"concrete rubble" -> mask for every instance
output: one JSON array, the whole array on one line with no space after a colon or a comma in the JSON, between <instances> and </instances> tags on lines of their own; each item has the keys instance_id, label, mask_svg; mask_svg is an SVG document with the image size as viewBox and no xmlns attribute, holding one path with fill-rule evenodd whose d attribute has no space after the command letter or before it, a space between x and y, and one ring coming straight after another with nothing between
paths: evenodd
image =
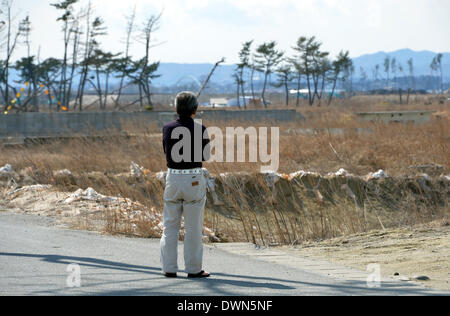
<instances>
[{"instance_id":1,"label":"concrete rubble","mask_svg":"<svg viewBox=\"0 0 450 316\"><path fill-rule=\"evenodd\" d=\"M369 173L366 177L367 182L368 181L374 179L384 179L388 177L384 170L380 170L378 171L373 173Z\"/></svg>"},{"instance_id":2,"label":"concrete rubble","mask_svg":"<svg viewBox=\"0 0 450 316\"><path fill-rule=\"evenodd\" d=\"M69 196L64 202L64 203L69 204L74 202L75 201L85 200L98 202L105 203L109 203L118 201L118 197L111 197L105 196L96 192L93 188L89 188L85 190L80 189L78 190L74 193Z\"/></svg>"},{"instance_id":3,"label":"concrete rubble","mask_svg":"<svg viewBox=\"0 0 450 316\"><path fill-rule=\"evenodd\" d=\"M6 164L6 165L0 168L0 176L3 177L12 177L14 175L14 171L11 165L10 164Z\"/></svg>"}]
</instances>

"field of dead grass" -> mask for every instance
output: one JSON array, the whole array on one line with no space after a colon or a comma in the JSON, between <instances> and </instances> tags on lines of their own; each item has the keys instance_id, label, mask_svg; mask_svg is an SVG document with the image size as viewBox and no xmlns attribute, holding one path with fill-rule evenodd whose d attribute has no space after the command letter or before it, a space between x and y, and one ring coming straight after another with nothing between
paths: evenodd
<instances>
[{"instance_id":1,"label":"field of dead grass","mask_svg":"<svg viewBox=\"0 0 450 316\"><path fill-rule=\"evenodd\" d=\"M378 124L357 122L354 115L354 107L301 108L300 110L307 119L305 123L273 124L280 127L280 172L287 173L304 170L326 173L344 168L356 174L362 175L382 169L393 175L405 175L416 172L415 166L435 164L440 166L440 173L448 174L450 163L449 158L450 130L449 105L436 105L430 109L437 111L430 124L415 125L409 124ZM75 139L36 146L29 146L1 149L0 156L0 165L13 162L17 169L32 167L47 172L63 169L79 172L95 172L118 173L128 171L131 160L156 173L166 168L161 142L160 130L155 126L147 126L143 128L130 127L129 132L137 137L120 137L101 140ZM205 166L216 173L225 172L256 171L260 169L260 164L212 163ZM213 125L223 128L227 126L252 126L251 122L203 122L209 126ZM314 130L314 134L297 134L297 130ZM337 134L332 131L337 128L342 129L342 133Z\"/></svg>"},{"instance_id":2,"label":"field of dead grass","mask_svg":"<svg viewBox=\"0 0 450 316\"><path fill-rule=\"evenodd\" d=\"M340 176L327 179L317 174L305 174L295 181L282 178L278 183L272 183L257 173L261 165L247 163L237 164L217 163L205 164L211 174L216 176L217 196L219 204L209 192L206 222L223 241L246 241L269 244L293 244L311 240L324 239L376 229L407 226L448 218L448 179L441 177L450 174L450 128L448 104L418 102L410 106L391 106L381 99L363 106L369 99L357 98L347 105L342 101L331 107L312 108L303 106L299 109L307 119L305 123L285 124L280 126L280 174L289 174L302 170L326 175L343 168L354 175L350 178ZM63 193L91 187L102 194L121 197L139 203L150 213L161 213L163 185L154 179L154 173L166 169L159 131L155 126L131 127L128 132L136 136L99 140L79 139L2 149L0 153L0 167L8 163L22 173L18 187L28 184L50 184ZM428 125L357 123L353 113L358 110L396 110L401 109L432 109L438 113ZM127 225L117 225L120 216L104 216L106 230L113 233L130 233ZM147 173L142 180L120 175L129 174L131 160L146 168ZM366 182L363 177L382 168L390 178ZM203 122L207 125L248 127L252 123L232 122ZM315 133L308 135L290 133L297 129L316 129ZM55 171L69 169L73 176L56 176ZM143 220L139 235L146 236L146 224L151 225ZM334 134L332 128L347 129L344 133ZM371 132L358 132L355 128L363 128Z\"/></svg>"}]
</instances>

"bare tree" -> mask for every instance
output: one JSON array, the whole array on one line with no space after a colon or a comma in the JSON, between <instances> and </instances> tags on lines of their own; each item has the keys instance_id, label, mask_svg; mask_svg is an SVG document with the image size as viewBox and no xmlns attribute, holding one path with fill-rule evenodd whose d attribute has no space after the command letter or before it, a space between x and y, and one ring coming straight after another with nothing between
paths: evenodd
<instances>
[{"instance_id":1,"label":"bare tree","mask_svg":"<svg viewBox=\"0 0 450 316\"><path fill-rule=\"evenodd\" d=\"M120 98L121 98L125 80L127 76L126 70L129 66L131 62L130 53L130 49L132 44L133 34L135 28L136 12L136 6L134 6L129 16L126 17L127 23L126 29L125 50L125 54L123 58L118 60L115 68L121 72L120 83L119 85L117 98L114 101L116 105L116 110L119 106L120 102Z\"/></svg>"},{"instance_id":2,"label":"bare tree","mask_svg":"<svg viewBox=\"0 0 450 316\"><path fill-rule=\"evenodd\" d=\"M24 38L24 42L27 48L27 57L29 58L31 55L31 44L30 37L32 29L31 24L31 22L29 16L27 15L25 19L21 21L19 28L20 32Z\"/></svg>"},{"instance_id":3,"label":"bare tree","mask_svg":"<svg viewBox=\"0 0 450 316\"><path fill-rule=\"evenodd\" d=\"M85 88L89 78L89 74L92 64L94 60L93 56L95 51L99 48L100 44L98 40L98 36L103 36L107 34L103 19L97 16L92 23L90 23L91 13L92 15L91 7L91 3L89 3L86 16L87 34L85 46L84 58L81 63L82 67L81 72L81 77L77 97L78 101L79 111L83 111L83 99Z\"/></svg>"},{"instance_id":4,"label":"bare tree","mask_svg":"<svg viewBox=\"0 0 450 316\"><path fill-rule=\"evenodd\" d=\"M141 95L144 91L148 104L149 108L153 106L151 89L150 84L153 79L159 77L155 74L159 67L159 62L150 63L150 50L156 45L152 45L153 41L154 43L153 36L154 33L159 30L161 17L162 17L162 12L157 15L152 15L145 21L139 37L138 36L138 41L145 45L145 57L138 63L141 67L140 78L139 80Z\"/></svg>"},{"instance_id":5,"label":"bare tree","mask_svg":"<svg viewBox=\"0 0 450 316\"><path fill-rule=\"evenodd\" d=\"M379 88L380 84L379 85L379 81L380 65L378 64L373 68L372 73L373 79L375 87L375 88Z\"/></svg>"},{"instance_id":6,"label":"bare tree","mask_svg":"<svg viewBox=\"0 0 450 316\"><path fill-rule=\"evenodd\" d=\"M439 81L439 86L438 90L440 90L440 93L443 93L444 89L443 88L443 77L442 62L442 58L443 56L441 52L434 57L430 66L431 69L437 73L438 73Z\"/></svg>"},{"instance_id":7,"label":"bare tree","mask_svg":"<svg viewBox=\"0 0 450 316\"><path fill-rule=\"evenodd\" d=\"M387 56L384 61L384 70L386 74L386 82L387 87L389 87L390 81L390 67L391 63L390 60L390 56Z\"/></svg>"},{"instance_id":8,"label":"bare tree","mask_svg":"<svg viewBox=\"0 0 450 316\"><path fill-rule=\"evenodd\" d=\"M79 44L84 48L80 65L81 67L80 74L80 79L78 83L77 94L75 99L74 108L78 108L80 112L83 110L83 103L84 91L86 83L89 70L89 65L88 61L94 49L92 45L96 43L92 40L91 27L92 5L91 1L89 1L87 7L85 8L84 19L85 27L83 31L85 36L84 42Z\"/></svg>"},{"instance_id":9,"label":"bare tree","mask_svg":"<svg viewBox=\"0 0 450 316\"><path fill-rule=\"evenodd\" d=\"M236 90L237 101L238 107L241 108L240 101L240 88L242 84L242 81L240 75L240 71L237 69L236 69L232 76L233 79L236 84L237 92Z\"/></svg>"},{"instance_id":10,"label":"bare tree","mask_svg":"<svg viewBox=\"0 0 450 316\"><path fill-rule=\"evenodd\" d=\"M32 29L31 22L28 14L25 19L20 22L19 29L21 35L24 39L24 43L27 49L27 57L22 59L21 61L17 61L16 66L16 70L18 65L20 70L22 67L22 74L27 74L25 81L30 83L27 90L27 98L32 98L32 100L34 111L38 111L38 103L36 91L37 89L38 67L34 63L34 57L31 56L31 42L30 38ZM39 63L38 59L36 62Z\"/></svg>"},{"instance_id":11,"label":"bare tree","mask_svg":"<svg viewBox=\"0 0 450 316\"><path fill-rule=\"evenodd\" d=\"M9 105L10 101L10 92L11 88L10 83L9 72L11 65L11 60L15 50L17 46L21 35L21 31L20 27L14 28L14 19L12 9L13 11L14 0L3 0L2 4L4 11L2 10L6 16L5 17L5 21L1 24L6 26L6 37L3 44L6 48L6 53L5 60L2 67L0 77L5 85L3 93L5 105L4 106L4 110L6 111Z\"/></svg>"},{"instance_id":12,"label":"bare tree","mask_svg":"<svg viewBox=\"0 0 450 316\"><path fill-rule=\"evenodd\" d=\"M366 90L368 89L368 85L367 81L368 77L366 72L364 68L365 67L360 66L360 78L362 82L363 89Z\"/></svg>"},{"instance_id":13,"label":"bare tree","mask_svg":"<svg viewBox=\"0 0 450 316\"><path fill-rule=\"evenodd\" d=\"M407 99L407 104L409 104L410 97L411 91L411 86L413 90L416 90L415 78L414 73L414 63L412 58L408 60L409 80L409 85Z\"/></svg>"},{"instance_id":14,"label":"bare tree","mask_svg":"<svg viewBox=\"0 0 450 316\"><path fill-rule=\"evenodd\" d=\"M391 60L391 66L390 66L393 77L394 83L393 82L393 87L394 89L397 88L398 83L397 80L397 61L395 57L394 56Z\"/></svg>"},{"instance_id":15,"label":"bare tree","mask_svg":"<svg viewBox=\"0 0 450 316\"><path fill-rule=\"evenodd\" d=\"M78 62L80 42L80 38L83 33L80 26L80 21L82 17L82 12L75 19L73 25L72 23L72 28L71 32L73 37L72 42L72 59L71 64L70 75L68 79L67 102L66 108L69 108L70 100L72 96L72 92L73 88L75 72L76 72L78 66ZM75 102L76 104L76 99Z\"/></svg>"},{"instance_id":16,"label":"bare tree","mask_svg":"<svg viewBox=\"0 0 450 316\"><path fill-rule=\"evenodd\" d=\"M69 46L73 29L71 24L74 23L74 17L73 13L74 9L74 5L79 1L77 0L63 0L59 2L50 5L57 9L62 11L62 15L56 20L61 22L62 24L63 40L64 50L62 62L61 77L58 96L60 103L65 106L68 106L69 98L67 94L68 88L67 72L68 66L68 62ZM60 104L58 104L58 111L60 108Z\"/></svg>"},{"instance_id":17,"label":"bare tree","mask_svg":"<svg viewBox=\"0 0 450 316\"><path fill-rule=\"evenodd\" d=\"M401 85L401 81L399 84L398 79L396 80L397 82L398 90L399 94L399 98L400 104L403 104L403 90ZM398 69L401 75L403 75L403 79L405 77L403 65L400 62L398 65Z\"/></svg>"}]
</instances>

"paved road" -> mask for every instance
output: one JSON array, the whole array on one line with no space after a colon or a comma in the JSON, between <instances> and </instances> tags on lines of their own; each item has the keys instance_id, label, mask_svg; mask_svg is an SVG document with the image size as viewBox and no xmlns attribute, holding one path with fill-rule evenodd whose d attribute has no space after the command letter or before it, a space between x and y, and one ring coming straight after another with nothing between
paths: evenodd
<instances>
[{"instance_id":1,"label":"paved road","mask_svg":"<svg viewBox=\"0 0 450 316\"><path fill-rule=\"evenodd\" d=\"M182 275L179 279L167 279L161 276L159 265L159 241L106 236L88 232L68 230L56 227L52 219L0 212L0 295L198 295L259 295L263 296L294 295L420 295L433 293L420 287L399 283L383 283L381 288L368 288L365 282L352 280L340 280L313 272L255 259L249 256L233 254L213 247L205 247L205 265L214 275L211 279L201 280L189 280ZM70 264L78 264L81 269L81 288L71 288L66 285L69 274L66 270Z\"/></svg>"}]
</instances>

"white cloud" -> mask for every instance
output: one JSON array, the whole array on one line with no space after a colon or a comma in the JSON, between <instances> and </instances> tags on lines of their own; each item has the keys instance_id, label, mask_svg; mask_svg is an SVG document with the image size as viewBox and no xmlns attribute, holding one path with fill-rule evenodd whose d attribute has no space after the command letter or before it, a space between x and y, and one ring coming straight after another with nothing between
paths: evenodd
<instances>
[{"instance_id":1,"label":"white cloud","mask_svg":"<svg viewBox=\"0 0 450 316\"><path fill-rule=\"evenodd\" d=\"M383 50L391 51L399 48L428 49L438 51L450 51L450 1L446 0L150 0L92 0L96 13L103 16L108 26L109 34L103 41L105 49L121 52L123 45L121 41L124 35L125 17L136 3L139 26L148 15L163 12L160 31L156 35L157 39L168 43L153 50L153 57L164 62L213 62L224 55L231 63L237 59L237 53L242 42L252 39L257 43L276 39L281 49L288 51L300 35L316 35L324 44L324 48L335 54L342 49L349 49L353 56ZM41 57L60 56L62 50L60 26L56 21L58 12L48 5L59 0L16 0L16 7L21 8L20 15L30 11L34 29L32 39L34 53L41 47ZM142 47L136 43L133 47L133 53L137 58L142 52ZM80 0L84 5L89 0ZM23 47L17 55L23 53Z\"/></svg>"}]
</instances>

